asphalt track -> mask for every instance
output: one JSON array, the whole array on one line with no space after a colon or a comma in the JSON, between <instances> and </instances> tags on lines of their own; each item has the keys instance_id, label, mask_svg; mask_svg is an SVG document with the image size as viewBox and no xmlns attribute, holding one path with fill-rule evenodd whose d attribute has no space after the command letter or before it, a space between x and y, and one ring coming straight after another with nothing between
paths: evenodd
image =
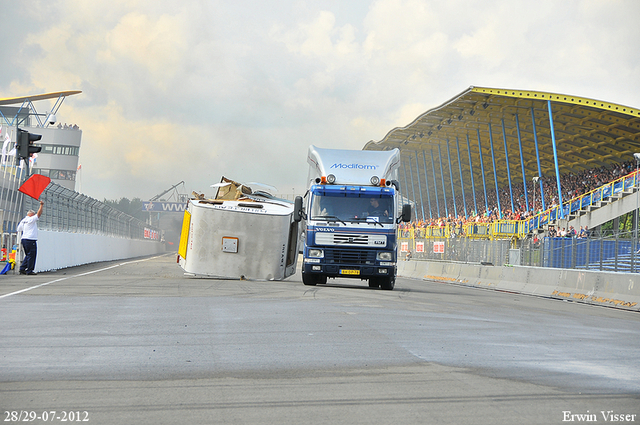
<instances>
[{"instance_id":1,"label":"asphalt track","mask_svg":"<svg viewBox=\"0 0 640 425\"><path fill-rule=\"evenodd\" d=\"M88 422L95 424L431 424L558 424L572 422L611 422L614 413L626 423L640 423L640 313L433 282L399 279L394 291L372 290L358 280L330 280L328 285L304 287L298 274L282 282L198 279L184 277L172 254L164 256L89 265L34 276L0 275L0 421L7 423L34 416L32 423Z\"/></svg>"}]
</instances>

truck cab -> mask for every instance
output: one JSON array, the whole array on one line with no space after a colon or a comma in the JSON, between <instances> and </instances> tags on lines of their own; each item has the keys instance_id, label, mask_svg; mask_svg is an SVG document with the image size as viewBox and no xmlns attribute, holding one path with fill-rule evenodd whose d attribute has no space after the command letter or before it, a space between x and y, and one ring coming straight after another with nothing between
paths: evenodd
<instances>
[{"instance_id":1,"label":"truck cab","mask_svg":"<svg viewBox=\"0 0 640 425\"><path fill-rule=\"evenodd\" d=\"M311 184L305 198L296 199L295 213L305 218L305 242L303 252L302 278L305 285L325 284L328 278L354 278L368 281L369 287L390 290L394 288L397 266L397 226L400 221L410 221L411 209L409 205L401 205L398 180L385 178L393 177L399 163L399 152L328 150L311 146L309 156ZM336 159L349 159L349 162L335 162Z\"/></svg>"}]
</instances>

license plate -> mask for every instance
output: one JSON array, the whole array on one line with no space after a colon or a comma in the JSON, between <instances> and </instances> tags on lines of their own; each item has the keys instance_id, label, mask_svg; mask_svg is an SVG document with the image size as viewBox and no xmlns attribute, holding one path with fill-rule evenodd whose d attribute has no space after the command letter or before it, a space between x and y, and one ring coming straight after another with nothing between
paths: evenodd
<instances>
[{"instance_id":1,"label":"license plate","mask_svg":"<svg viewBox=\"0 0 640 425\"><path fill-rule=\"evenodd\" d=\"M340 274L347 275L359 275L361 270L340 269Z\"/></svg>"}]
</instances>

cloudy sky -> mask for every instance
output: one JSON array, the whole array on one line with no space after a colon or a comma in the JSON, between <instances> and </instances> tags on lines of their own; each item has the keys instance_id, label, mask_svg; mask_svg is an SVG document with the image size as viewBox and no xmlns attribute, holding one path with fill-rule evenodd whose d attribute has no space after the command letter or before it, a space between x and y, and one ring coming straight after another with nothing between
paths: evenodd
<instances>
[{"instance_id":1,"label":"cloudy sky","mask_svg":"<svg viewBox=\"0 0 640 425\"><path fill-rule=\"evenodd\" d=\"M209 187L223 175L245 182L258 181L276 186L282 195L302 191L307 172L306 153L309 146L360 149L370 140L380 140L394 127L405 126L422 113L445 102L470 86L550 91L640 107L640 0L438 0L280 0L276 1L238 0L0 0L2 46L0 50L0 98L67 90L82 90L81 94L67 98L58 115L58 122L78 124L83 131L80 155L82 192L97 199L150 198L182 180L186 190L214 194ZM36 105L40 113L47 109L46 101Z\"/></svg>"}]
</instances>

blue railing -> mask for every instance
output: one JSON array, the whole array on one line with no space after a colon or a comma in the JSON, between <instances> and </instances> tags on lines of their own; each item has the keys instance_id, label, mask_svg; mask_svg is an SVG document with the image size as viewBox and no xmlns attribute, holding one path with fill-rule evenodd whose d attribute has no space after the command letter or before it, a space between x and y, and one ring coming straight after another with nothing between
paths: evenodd
<instances>
[{"instance_id":1,"label":"blue railing","mask_svg":"<svg viewBox=\"0 0 640 425\"><path fill-rule=\"evenodd\" d=\"M500 220L487 223L479 222L480 223L471 222L465 223L463 236L476 239L508 239L515 236L522 239L531 232L572 213L579 211L635 186L640 183L640 172L636 171L604 185L588 193L572 199L563 204L561 212L560 206L556 206L525 220ZM451 225L447 224L443 227L432 225L415 229L420 235L415 235L406 228L399 228L399 238L408 238L421 237L432 238L445 236L449 237L451 233Z\"/></svg>"},{"instance_id":2,"label":"blue railing","mask_svg":"<svg viewBox=\"0 0 640 425\"><path fill-rule=\"evenodd\" d=\"M640 256L637 250L637 244L631 239L606 239L600 238L596 239L556 238L544 238L544 244L543 267L578 269L599 270L625 272L640 272Z\"/></svg>"},{"instance_id":3,"label":"blue railing","mask_svg":"<svg viewBox=\"0 0 640 425\"><path fill-rule=\"evenodd\" d=\"M525 234L548 224L558 219L586 208L599 202L613 195L634 187L640 179L640 173L636 171L602 186L588 193L573 199L563 204L561 213L560 206L556 206L524 221L523 229Z\"/></svg>"}]
</instances>

